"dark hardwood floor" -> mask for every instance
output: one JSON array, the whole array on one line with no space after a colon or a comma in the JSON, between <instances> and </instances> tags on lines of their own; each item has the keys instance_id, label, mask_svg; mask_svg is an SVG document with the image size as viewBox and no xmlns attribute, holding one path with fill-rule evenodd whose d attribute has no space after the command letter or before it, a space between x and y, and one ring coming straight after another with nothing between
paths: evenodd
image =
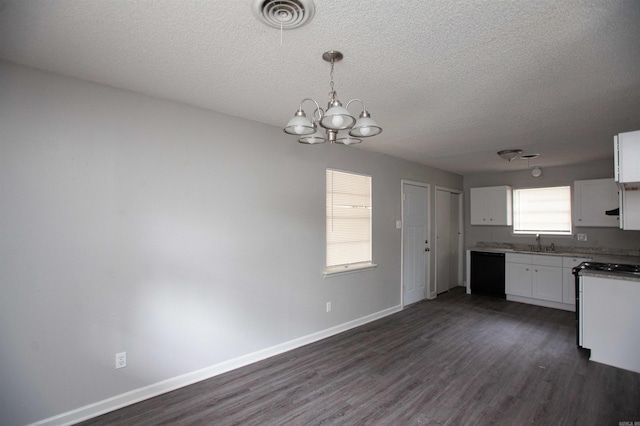
<instances>
[{"instance_id":1,"label":"dark hardwood floor","mask_svg":"<svg viewBox=\"0 0 640 426\"><path fill-rule=\"evenodd\" d=\"M640 422L640 375L589 361L585 353L575 346L574 313L467 294L460 288L439 296L435 301L422 301L396 314L333 337L99 417L83 423L89 425L316 425L322 424L363 425L617 425L621 422Z\"/></svg>"}]
</instances>

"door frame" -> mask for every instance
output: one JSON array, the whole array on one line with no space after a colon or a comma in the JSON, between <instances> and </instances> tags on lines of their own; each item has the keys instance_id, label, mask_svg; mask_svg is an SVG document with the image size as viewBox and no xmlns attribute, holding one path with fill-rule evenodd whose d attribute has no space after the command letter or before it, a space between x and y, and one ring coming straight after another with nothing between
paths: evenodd
<instances>
[{"instance_id":1,"label":"door frame","mask_svg":"<svg viewBox=\"0 0 640 426\"><path fill-rule=\"evenodd\" d=\"M427 183L403 179L401 181L401 280L400 293L401 305L404 309L404 289L405 285L404 280L405 273L404 268L404 242L405 244L404 238L405 200L404 191L405 185L410 185L424 187L427 191L427 204L428 208L427 217L427 233L430 241L433 241L431 233L432 211L431 188L431 184ZM429 299L433 298L431 291L431 278L430 274L431 270L431 262L432 256L429 254L429 259L426 263L426 271L425 276L426 280L425 285L425 298Z\"/></svg>"},{"instance_id":2,"label":"door frame","mask_svg":"<svg viewBox=\"0 0 640 426\"><path fill-rule=\"evenodd\" d=\"M439 190L448 192L452 194L456 194L459 202L458 211L458 227L460 234L458 241L458 245L457 249L458 253L458 264L456 268L457 274L456 282L464 284L464 271L463 267L464 261L464 214L463 216L464 208L463 204L464 200L464 191L459 189L455 189L439 186L435 186L436 193ZM437 283L437 275L438 271L437 264L438 240L434 237L434 258L436 259L434 271L434 282ZM434 223L437 223L437 197L435 197L434 204ZM435 289L433 297L437 297L437 289Z\"/></svg>"}]
</instances>

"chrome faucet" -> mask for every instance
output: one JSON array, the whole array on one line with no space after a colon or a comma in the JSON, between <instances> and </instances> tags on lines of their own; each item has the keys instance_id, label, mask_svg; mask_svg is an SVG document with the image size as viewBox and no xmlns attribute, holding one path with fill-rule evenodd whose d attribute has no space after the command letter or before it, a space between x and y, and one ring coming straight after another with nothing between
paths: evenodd
<instances>
[{"instance_id":1,"label":"chrome faucet","mask_svg":"<svg viewBox=\"0 0 640 426\"><path fill-rule=\"evenodd\" d=\"M535 239L537 243L537 250L540 251L541 251L541 244L540 233L536 234Z\"/></svg>"}]
</instances>

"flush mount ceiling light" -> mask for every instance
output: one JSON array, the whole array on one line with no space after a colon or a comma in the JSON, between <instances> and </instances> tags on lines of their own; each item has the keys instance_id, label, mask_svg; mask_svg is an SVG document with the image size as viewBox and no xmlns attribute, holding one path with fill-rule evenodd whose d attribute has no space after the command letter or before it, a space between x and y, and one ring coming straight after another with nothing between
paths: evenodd
<instances>
[{"instance_id":1,"label":"flush mount ceiling light","mask_svg":"<svg viewBox=\"0 0 640 426\"><path fill-rule=\"evenodd\" d=\"M300 27L308 23L313 17L315 13L315 5L313 0L252 0L252 10L255 16L261 21L267 25L280 29L292 29Z\"/></svg>"},{"instance_id":2,"label":"flush mount ceiling light","mask_svg":"<svg viewBox=\"0 0 640 426\"><path fill-rule=\"evenodd\" d=\"M496 153L500 156L500 157L510 162L519 157L520 157L523 151L519 149L511 149L507 150L502 150Z\"/></svg>"},{"instance_id":3,"label":"flush mount ceiling light","mask_svg":"<svg viewBox=\"0 0 640 426\"><path fill-rule=\"evenodd\" d=\"M300 136L298 142L308 144L319 144L328 141L348 145L360 143L362 139L380 134L382 130L370 116L363 101L359 99L351 99L344 108L337 98L337 94L334 88L334 64L343 59L343 53L331 50L324 53L322 58L331 64L329 100L326 113L316 101L310 98L306 98L301 101L299 108L292 119L288 123L284 129L285 133ZM357 120L349 113L348 108L352 102L359 102L362 106L362 112ZM315 106L311 119L307 118L302 106L305 101L313 102ZM339 131L348 131L348 135L339 136ZM324 134L318 127L318 124L325 130Z\"/></svg>"},{"instance_id":4,"label":"flush mount ceiling light","mask_svg":"<svg viewBox=\"0 0 640 426\"><path fill-rule=\"evenodd\" d=\"M522 160L529 160L537 158L541 155L537 153L533 153L531 154L523 154L518 157Z\"/></svg>"}]
</instances>

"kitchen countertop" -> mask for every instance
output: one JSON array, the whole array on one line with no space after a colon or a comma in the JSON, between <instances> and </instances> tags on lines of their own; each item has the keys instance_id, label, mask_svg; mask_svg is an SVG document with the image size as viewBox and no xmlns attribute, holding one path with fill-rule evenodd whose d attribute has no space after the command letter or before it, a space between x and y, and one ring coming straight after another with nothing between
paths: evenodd
<instances>
[{"instance_id":1,"label":"kitchen countertop","mask_svg":"<svg viewBox=\"0 0 640 426\"><path fill-rule=\"evenodd\" d=\"M521 248L498 247L480 246L467 248L467 250L476 251L493 252L526 254L552 256L573 257L587 258L594 262L623 264L640 265L640 256L631 254L632 255L625 254L618 251L614 253L609 252L605 249L600 253L594 252L594 249L590 249L589 251L581 252L576 248L567 248L559 247L554 251L534 251Z\"/></svg>"}]
</instances>

